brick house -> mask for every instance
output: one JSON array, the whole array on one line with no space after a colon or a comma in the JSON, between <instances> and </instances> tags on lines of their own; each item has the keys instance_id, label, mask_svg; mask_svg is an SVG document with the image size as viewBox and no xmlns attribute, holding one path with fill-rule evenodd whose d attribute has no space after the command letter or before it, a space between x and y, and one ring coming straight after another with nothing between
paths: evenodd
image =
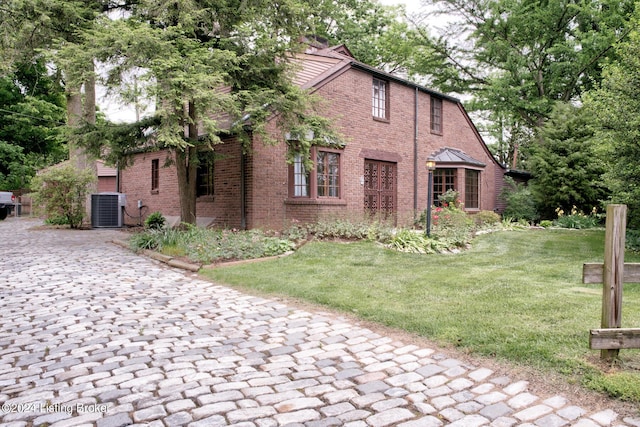
<instances>
[{"instance_id":1,"label":"brick house","mask_svg":"<svg viewBox=\"0 0 640 427\"><path fill-rule=\"evenodd\" d=\"M294 144L284 140L276 146L266 146L255 140L249 153L243 153L239 142L232 137L225 138L223 143L214 147L214 155L201 163L198 173L197 217L200 225L241 228L284 228L293 221L309 222L323 217L348 216L359 218L365 213L392 215L400 226L408 224L427 207L427 158L435 158L436 164L433 179L434 200L449 188L459 191L467 212L499 209L498 195L502 187L505 170L493 157L459 100L374 68L355 60L345 46L333 47L312 46L295 58L300 65L295 82L325 99L326 115L332 118L344 138L344 143L328 147L313 147L311 155L316 167L307 172L299 155L292 165L286 162L287 150ZM167 152L149 152L136 155L133 165L121 171L121 191L127 195L127 223L140 222L151 212L160 211L171 221L177 221L180 211L175 167L164 167Z\"/></svg>"}]
</instances>

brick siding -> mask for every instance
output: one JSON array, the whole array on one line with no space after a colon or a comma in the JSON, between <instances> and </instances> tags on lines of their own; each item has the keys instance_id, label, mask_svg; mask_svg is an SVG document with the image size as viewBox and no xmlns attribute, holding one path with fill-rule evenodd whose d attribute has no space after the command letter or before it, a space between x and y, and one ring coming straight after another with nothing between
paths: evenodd
<instances>
[{"instance_id":1,"label":"brick siding","mask_svg":"<svg viewBox=\"0 0 640 427\"><path fill-rule=\"evenodd\" d=\"M431 94L422 90L418 90L418 117L415 117L415 87L394 81L388 82L389 112L387 121L374 120L372 116L372 74L354 67L320 87L316 93L324 99L323 114L332 118L345 139L346 146L341 154L341 198L336 201L290 200L289 195L289 167L286 162L286 145L284 141L275 146L262 144L256 137L250 150L244 157L245 220L247 228L284 228L293 221L308 222L327 216L337 216L359 218L364 214L364 191L362 183L365 159L397 162L397 216L399 224L407 224L427 206L427 175L425 161L443 147L458 149L486 165L480 172L479 210L493 210L497 208L497 192L501 188L503 171L488 151L461 105L447 98L443 99L442 135L432 134L430 130L430 110ZM196 215L213 218L216 225L226 227L239 227L243 226L241 163L243 159L240 142L231 138L214 149L219 155L214 164L214 197L199 198ZM167 215L179 215L176 168L160 168L159 190L151 193L151 159L159 158L162 166L167 153L158 152L137 155L134 166L122 171L122 192L127 193L127 211L137 213L137 200L142 199L144 205L143 216L158 210ZM464 166L458 169L458 189L464 201ZM417 145L417 171L415 167L414 144L416 123L418 128ZM137 221L135 215L126 222ZM417 189L413 184L417 176ZM275 132L273 122L270 129Z\"/></svg>"}]
</instances>

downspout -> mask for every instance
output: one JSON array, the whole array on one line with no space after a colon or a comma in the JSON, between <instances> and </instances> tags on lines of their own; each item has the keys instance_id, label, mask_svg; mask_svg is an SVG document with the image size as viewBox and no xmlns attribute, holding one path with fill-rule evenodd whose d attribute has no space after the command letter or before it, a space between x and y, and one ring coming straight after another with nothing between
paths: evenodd
<instances>
[{"instance_id":1,"label":"downspout","mask_svg":"<svg viewBox=\"0 0 640 427\"><path fill-rule=\"evenodd\" d=\"M121 193L121 186L120 184L121 176L120 165L119 167L120 162L118 160L116 163L116 187L115 191L119 193L120 191Z\"/></svg>"},{"instance_id":2,"label":"downspout","mask_svg":"<svg viewBox=\"0 0 640 427\"><path fill-rule=\"evenodd\" d=\"M241 198L240 202L241 216L241 229L245 231L247 227L246 206L246 192L245 169L246 156L244 150L241 144L240 169L241 174L240 187L240 192Z\"/></svg>"},{"instance_id":3,"label":"downspout","mask_svg":"<svg viewBox=\"0 0 640 427\"><path fill-rule=\"evenodd\" d=\"M415 216L418 210L418 145L418 89L416 86L415 90L414 103L414 208L413 206Z\"/></svg>"}]
</instances>

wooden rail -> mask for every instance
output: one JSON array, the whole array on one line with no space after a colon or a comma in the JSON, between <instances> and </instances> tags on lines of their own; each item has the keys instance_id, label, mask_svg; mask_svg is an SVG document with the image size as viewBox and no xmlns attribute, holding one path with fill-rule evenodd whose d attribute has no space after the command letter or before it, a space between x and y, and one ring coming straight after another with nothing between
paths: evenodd
<instances>
[{"instance_id":1,"label":"wooden rail","mask_svg":"<svg viewBox=\"0 0 640 427\"><path fill-rule=\"evenodd\" d=\"M613 328L611 329L594 329L590 331L590 348L598 350L614 350L634 348L640 348L640 328Z\"/></svg>"},{"instance_id":2,"label":"wooden rail","mask_svg":"<svg viewBox=\"0 0 640 427\"><path fill-rule=\"evenodd\" d=\"M587 263L583 265L583 284L603 283L602 313L601 328L590 330L589 344L591 349L601 350L601 359L610 359L618 357L619 349L640 348L640 328L621 328L622 314L622 299L623 283L640 283L640 263L624 263L627 206L623 205L609 205L607 209L604 263Z\"/></svg>"},{"instance_id":3,"label":"wooden rail","mask_svg":"<svg viewBox=\"0 0 640 427\"><path fill-rule=\"evenodd\" d=\"M583 284L592 284L603 283L604 271L604 263L585 263L583 266ZM626 283L640 283L640 263L624 263L623 282Z\"/></svg>"}]
</instances>

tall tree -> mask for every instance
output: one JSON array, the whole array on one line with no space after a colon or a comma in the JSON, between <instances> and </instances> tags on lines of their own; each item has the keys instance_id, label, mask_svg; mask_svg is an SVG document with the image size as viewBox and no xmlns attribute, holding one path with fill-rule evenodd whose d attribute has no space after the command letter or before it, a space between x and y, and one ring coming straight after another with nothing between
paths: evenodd
<instances>
[{"instance_id":1,"label":"tall tree","mask_svg":"<svg viewBox=\"0 0 640 427\"><path fill-rule=\"evenodd\" d=\"M17 63L36 63L46 61L48 65L57 67L56 71L64 83L67 113L67 126L76 127L84 120L95 121L95 87L92 73L87 71L85 81L73 85L71 75L77 71L79 66L63 60L58 54L62 48L78 44L81 40L79 33L91 27L98 14L115 6L108 0L6 0L0 7L0 50L3 60L2 73L10 73ZM70 149L72 156L76 158L79 167L83 168L91 164L82 151L71 144ZM91 72L93 65L93 60L84 62L81 67Z\"/></svg>"},{"instance_id":2,"label":"tall tree","mask_svg":"<svg viewBox=\"0 0 640 427\"><path fill-rule=\"evenodd\" d=\"M310 3L312 14L309 18L310 30L316 35L327 38L331 44L345 44L358 60L372 66L378 67L391 72L406 72L406 63L411 56L415 34L404 17L405 11L403 6L384 6L376 1L368 0L346 0L338 2L331 0L320 0Z\"/></svg>"},{"instance_id":3,"label":"tall tree","mask_svg":"<svg viewBox=\"0 0 640 427\"><path fill-rule=\"evenodd\" d=\"M605 66L602 82L586 96L585 106L595 117L596 134L595 141L601 151L601 155L606 165L605 182L610 190L610 201L627 204L629 208L628 221L631 228L640 229L640 156L640 33L637 29L640 22L640 12L637 12L632 24L634 29L630 34L628 39L617 48L618 60Z\"/></svg>"},{"instance_id":4,"label":"tall tree","mask_svg":"<svg viewBox=\"0 0 640 427\"><path fill-rule=\"evenodd\" d=\"M587 110L567 103L557 103L549 119L541 129L541 142L530 147L531 152L529 169L535 177L529 184L539 211L543 218L553 218L556 209L560 208L565 212L570 212L574 207L589 214L594 208L599 208L602 202L607 196L602 177L605 169L596 147L592 142L594 135L592 120Z\"/></svg>"},{"instance_id":5,"label":"tall tree","mask_svg":"<svg viewBox=\"0 0 640 427\"><path fill-rule=\"evenodd\" d=\"M17 64L13 73L5 77L0 77L0 188L9 189L17 189L26 186L36 170L66 157L66 148L63 142L65 113L64 89L54 76L49 76L42 59L32 63L23 63Z\"/></svg>"},{"instance_id":6,"label":"tall tree","mask_svg":"<svg viewBox=\"0 0 640 427\"><path fill-rule=\"evenodd\" d=\"M605 60L615 55L612 47L625 37L628 31L628 22L634 7L632 0L561 0L557 1L535 0L430 0L435 11L428 17L443 16L442 22L450 22L436 35L431 34L428 25L434 21L430 19L415 23L422 35L412 69L429 77L434 85L445 91L474 95L473 109L493 112L500 117L509 117L506 123L521 124L537 132L549 117L556 101L568 102L578 100L582 92L600 79L601 67Z\"/></svg>"},{"instance_id":7,"label":"tall tree","mask_svg":"<svg viewBox=\"0 0 640 427\"><path fill-rule=\"evenodd\" d=\"M130 144L126 139L135 134L135 140L141 139L141 128L153 122L155 131L152 138L157 147L170 149L175 154L181 209L182 222L194 223L196 218L195 188L199 149L220 142L220 133L234 133L247 144L253 135L259 135L268 143L267 120L273 117L287 130L303 135L312 130L316 142L325 143L325 136L332 133L328 121L314 114L308 96L292 82L291 54L299 47L297 41L307 28L308 4L295 0L287 0L275 3L267 0L231 0L224 3L212 0L168 1L151 1L141 0L123 20L102 19L99 28L84 33L84 51L74 51L68 57L79 58L83 55L97 58L109 67L106 83L118 93L130 93L125 77L134 72L146 98L157 100L155 116L137 126L125 125L115 132L111 129L93 130L115 142ZM114 146L111 153L124 154L122 147ZM78 83L84 76L78 73Z\"/></svg>"}]
</instances>

